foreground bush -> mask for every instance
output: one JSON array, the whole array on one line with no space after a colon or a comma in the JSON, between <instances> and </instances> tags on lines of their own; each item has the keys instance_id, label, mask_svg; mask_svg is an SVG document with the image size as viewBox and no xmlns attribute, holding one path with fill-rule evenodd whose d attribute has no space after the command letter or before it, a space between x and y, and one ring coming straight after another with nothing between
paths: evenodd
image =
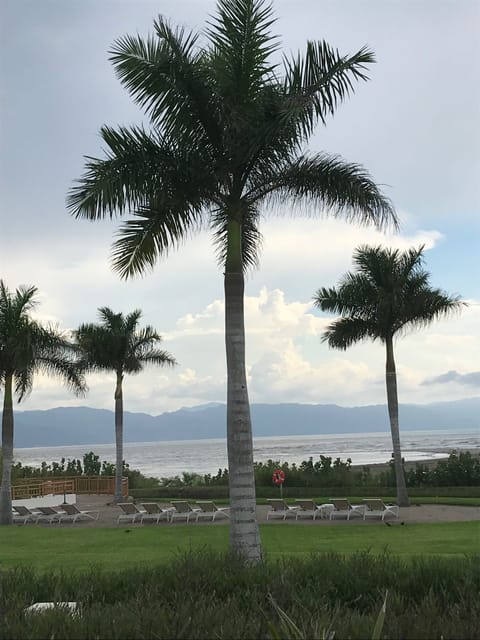
<instances>
[{"instance_id":1,"label":"foreground bush","mask_svg":"<svg viewBox=\"0 0 480 640\"><path fill-rule=\"evenodd\" d=\"M235 558L204 553L180 557L168 565L148 570L129 570L116 573L93 570L86 574L38 573L24 569L5 571L1 574L1 608L3 615L1 638L18 639L69 638L73 639L148 638L223 638L227 639L292 638L292 627L285 624L287 617L298 627L295 638L324 638L334 629L336 638L371 638L385 594L388 590L387 613L381 636L388 639L480 638L480 557L457 559L440 558L416 559L410 562L386 555L376 556L365 553L347 557L336 555L315 556L307 561L289 559L254 567L244 567ZM81 604L80 614L74 617L60 610L25 616L24 608L34 602L44 600L73 600Z\"/></svg>"}]
</instances>

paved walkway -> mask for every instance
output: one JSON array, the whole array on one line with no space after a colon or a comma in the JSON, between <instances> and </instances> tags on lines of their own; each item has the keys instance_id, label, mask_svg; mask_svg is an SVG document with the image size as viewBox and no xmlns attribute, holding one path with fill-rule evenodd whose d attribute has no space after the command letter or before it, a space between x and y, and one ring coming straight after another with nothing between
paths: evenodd
<instances>
[{"instance_id":1,"label":"paved walkway","mask_svg":"<svg viewBox=\"0 0 480 640\"><path fill-rule=\"evenodd\" d=\"M407 508L401 508L398 520L389 518L388 522L394 525L402 523L439 522L468 521L480 521L480 507L441 505L414 505ZM99 527L116 527L118 515L122 512L117 506L113 505L111 496L77 495L77 506L82 510L96 510L100 511L98 520L94 521L79 520L74 526ZM348 521L344 518L337 518L332 521L325 519L318 519L314 521L310 518L302 518L297 521L293 518L288 518L284 521L277 517L268 521L270 523L283 523L287 524L295 523L310 526L347 526L351 523L361 524L363 526L371 526L379 523L379 518L371 518L366 520L356 517ZM267 523L268 505L259 505L257 509L257 518L259 523ZM191 522L191 526L213 526L210 521L204 520L198 523ZM221 517L214 522L214 526L221 526L228 523L228 519ZM160 526L175 526L186 522L179 520L172 525L161 520ZM143 526L152 526L150 522ZM70 526L67 524L57 525L58 526ZM135 524L136 528L143 525ZM126 526L124 521L121 526Z\"/></svg>"}]
</instances>

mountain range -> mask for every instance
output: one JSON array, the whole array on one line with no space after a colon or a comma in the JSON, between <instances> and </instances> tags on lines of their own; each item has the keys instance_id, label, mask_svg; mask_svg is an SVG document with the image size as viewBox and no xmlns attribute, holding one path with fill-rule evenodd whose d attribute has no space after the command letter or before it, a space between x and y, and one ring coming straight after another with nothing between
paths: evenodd
<instances>
[{"instance_id":1,"label":"mountain range","mask_svg":"<svg viewBox=\"0 0 480 640\"><path fill-rule=\"evenodd\" d=\"M385 405L372 405L356 407L343 407L331 404L323 405L284 403L280 404L252 404L251 409L254 436L313 435L319 434L389 432L388 412ZM114 442L114 411L84 407L59 407L47 410L19 411L15 412L15 448L83 444L108 444ZM124 442L148 442L172 440L192 440L225 437L226 405L218 403L210 403L153 416L145 413L124 412ZM469 430L480 429L480 397L454 401L420 405L406 404L399 406L401 430L432 430L436 429Z\"/></svg>"}]
</instances>

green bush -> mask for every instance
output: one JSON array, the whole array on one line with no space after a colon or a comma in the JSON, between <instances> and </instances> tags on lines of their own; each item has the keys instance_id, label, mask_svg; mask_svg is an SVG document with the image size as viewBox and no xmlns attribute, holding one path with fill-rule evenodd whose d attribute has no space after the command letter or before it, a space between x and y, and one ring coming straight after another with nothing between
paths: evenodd
<instances>
[{"instance_id":1,"label":"green bush","mask_svg":"<svg viewBox=\"0 0 480 640\"><path fill-rule=\"evenodd\" d=\"M37 479L59 477L84 476L114 476L116 472L116 465L106 461L100 461L99 456L92 452L88 452L83 455L83 462L78 459L69 459L61 458L60 462L53 462L49 464L45 462L41 463L40 467L24 466L20 462L12 464L12 484L28 483L31 479ZM132 488L144 487L149 488L160 486L160 481L156 478L144 476L140 471L130 469L128 463L123 462L123 475L129 478L129 487Z\"/></svg>"},{"instance_id":2,"label":"green bush","mask_svg":"<svg viewBox=\"0 0 480 640\"><path fill-rule=\"evenodd\" d=\"M280 468L285 472L286 479L283 489L285 497L305 497L329 494L333 497L344 495L395 495L395 477L391 463L386 470L373 473L369 467L353 468L350 459L343 460L321 455L315 463L312 457L298 465L271 460L254 464L257 496L262 498L277 497L280 489L271 481L274 470ZM480 458L468 452L454 452L445 460L440 460L433 466L417 463L414 468L405 472L410 496L420 495L480 497ZM124 461L123 475L128 477L130 492L134 497L183 497L190 498L199 497L208 498L228 496L228 469L219 469L216 475L184 472L179 476L158 479L144 476L140 471L131 469ZM90 452L83 455L83 461L62 458L60 462L43 463L38 468L24 466L20 463L13 465L12 480L14 484L34 478L42 478L78 475L115 475L115 465L106 461L100 462L98 455ZM465 486L479 491L463 493ZM455 492L451 493L449 487L456 487ZM442 487L448 492L442 494Z\"/></svg>"},{"instance_id":3,"label":"green bush","mask_svg":"<svg viewBox=\"0 0 480 640\"><path fill-rule=\"evenodd\" d=\"M407 472L406 477L409 486L475 486L480 487L480 457L472 455L472 453L468 451L458 453L455 451L449 455L448 459L438 461L436 465L432 468L422 464L417 464L415 469Z\"/></svg>"},{"instance_id":4,"label":"green bush","mask_svg":"<svg viewBox=\"0 0 480 640\"><path fill-rule=\"evenodd\" d=\"M478 556L451 560L443 558L416 559L410 562L386 555L376 556L364 553L348 557L327 554L313 556L307 560L286 559L248 567L233 556L204 553L181 556L169 564L147 570L131 570L115 573L93 569L87 573L36 573L28 569L6 570L0 575L2 622L1 637L9 640L51 638L93 639L128 638L243 639L292 637L283 633L284 613L296 626L299 638L325 638L329 629L338 638L370 638L387 590L387 611L382 636L394 640L449 638L478 640L480 636L480 560ZM72 616L59 610L37 615L24 615L25 607L38 600L77 601L80 606L80 615Z\"/></svg>"}]
</instances>

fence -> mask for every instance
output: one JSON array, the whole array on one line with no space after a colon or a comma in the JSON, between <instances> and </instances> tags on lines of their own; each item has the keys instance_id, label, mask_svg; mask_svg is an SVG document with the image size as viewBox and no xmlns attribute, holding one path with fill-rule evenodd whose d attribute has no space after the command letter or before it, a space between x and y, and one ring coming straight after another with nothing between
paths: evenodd
<instances>
[{"instance_id":1,"label":"fence","mask_svg":"<svg viewBox=\"0 0 480 640\"><path fill-rule=\"evenodd\" d=\"M44 479L30 479L21 484L12 486L12 499L21 499L56 494L105 494L114 495L115 489L115 476L73 476L71 477ZM123 476L122 481L122 495L127 498L129 494L128 478Z\"/></svg>"}]
</instances>

